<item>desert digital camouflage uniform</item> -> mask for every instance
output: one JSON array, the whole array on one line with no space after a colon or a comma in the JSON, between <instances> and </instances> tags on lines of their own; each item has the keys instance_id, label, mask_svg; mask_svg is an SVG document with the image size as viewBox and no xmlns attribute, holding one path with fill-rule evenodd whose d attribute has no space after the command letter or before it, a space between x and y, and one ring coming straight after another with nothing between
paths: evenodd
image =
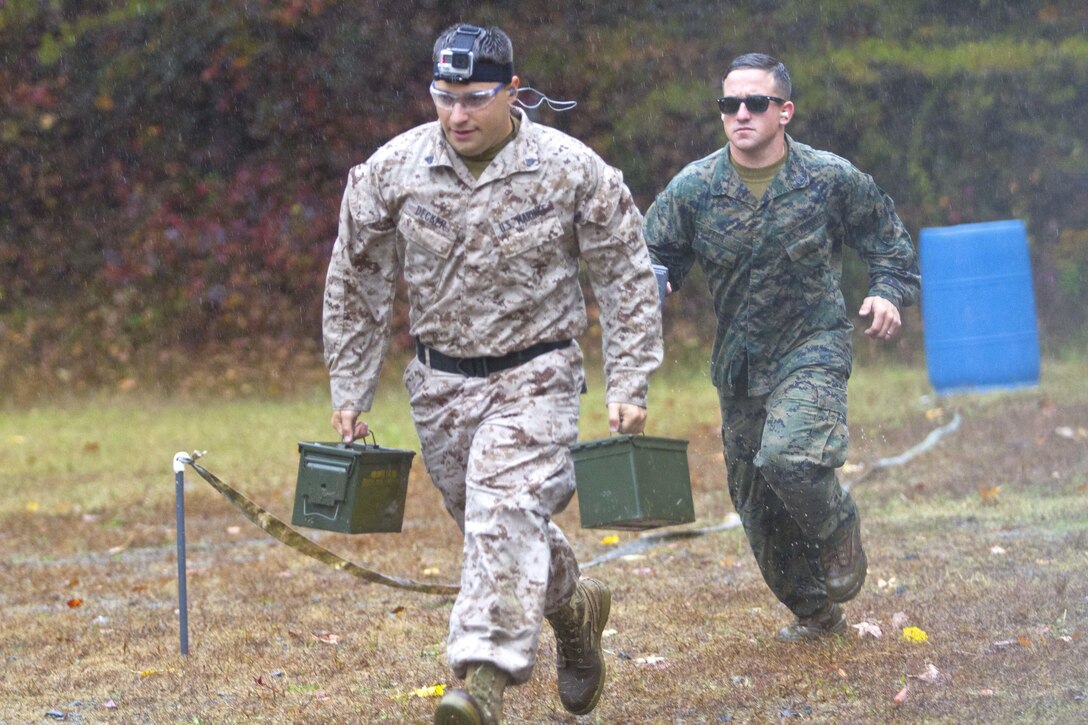
<instances>
[{"instance_id":1,"label":"desert digital camouflage uniform","mask_svg":"<svg viewBox=\"0 0 1088 725\"><path fill-rule=\"evenodd\" d=\"M521 116L519 132L476 180L446 142L436 121L399 135L350 172L326 285L323 331L334 409L370 410L389 335L395 282L402 271L407 284L411 332L422 344L453 357L501 356L543 342L573 339L585 331L588 321L577 272L583 259L601 312L607 401L646 406L648 379L663 357L656 283L642 236L642 218L618 172L578 140ZM579 398L584 383L581 350L574 344L482 378L439 372L413 359L404 372L425 465L465 536L462 588L452 613L447 651L453 671L461 677L468 662L491 662L522 683L532 671L543 616L569 601L580 573L572 550L551 517L564 508L575 491L569 445L576 442Z\"/></svg>"},{"instance_id":2,"label":"desert digital camouflage uniform","mask_svg":"<svg viewBox=\"0 0 1088 725\"><path fill-rule=\"evenodd\" d=\"M894 210L893 202L869 176L833 153L817 150L786 137L789 157L761 200L754 198L729 161L728 146L682 169L647 211L645 234L653 260L667 266L672 287L678 289L696 261L701 265L711 293L718 323L711 358L711 377L720 394L730 493L764 576L773 593L800 617L809 616L827 603L817 543L858 515L853 500L839 485L834 471L845 462L848 442L846 391L851 368L851 324L840 288L843 245L854 248L869 266L869 296L883 296L901 309L917 300L920 278L911 239Z\"/></svg>"}]
</instances>

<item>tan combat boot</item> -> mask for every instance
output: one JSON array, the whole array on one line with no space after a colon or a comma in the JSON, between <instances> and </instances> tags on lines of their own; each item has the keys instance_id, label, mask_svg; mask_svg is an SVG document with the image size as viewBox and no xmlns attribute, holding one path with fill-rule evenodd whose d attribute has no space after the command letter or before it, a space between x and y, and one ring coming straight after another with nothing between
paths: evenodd
<instances>
[{"instance_id":1,"label":"tan combat boot","mask_svg":"<svg viewBox=\"0 0 1088 725\"><path fill-rule=\"evenodd\" d=\"M560 700L567 711L577 715L587 714L597 705L604 688L606 669L601 643L601 639L610 611L611 594L607 587L599 581L587 578L579 582L569 604L546 618L554 629L557 645L557 675Z\"/></svg>"},{"instance_id":2,"label":"tan combat boot","mask_svg":"<svg viewBox=\"0 0 1088 725\"><path fill-rule=\"evenodd\" d=\"M452 690L443 696L435 712L434 721L435 725L500 725L502 717L503 692L509 680L509 674L489 663L474 663L467 666L465 688Z\"/></svg>"}]
</instances>

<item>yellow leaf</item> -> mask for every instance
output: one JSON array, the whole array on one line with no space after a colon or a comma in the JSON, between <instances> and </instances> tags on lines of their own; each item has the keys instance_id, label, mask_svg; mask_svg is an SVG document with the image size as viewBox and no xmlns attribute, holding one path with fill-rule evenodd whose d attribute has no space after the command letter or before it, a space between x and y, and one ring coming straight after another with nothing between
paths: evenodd
<instances>
[{"instance_id":1,"label":"yellow leaf","mask_svg":"<svg viewBox=\"0 0 1088 725\"><path fill-rule=\"evenodd\" d=\"M919 628L911 626L903 629L902 634L903 638L910 642L923 643L928 641L928 634Z\"/></svg>"},{"instance_id":2,"label":"yellow leaf","mask_svg":"<svg viewBox=\"0 0 1088 725\"><path fill-rule=\"evenodd\" d=\"M37 512L39 509L39 504L35 501L31 501L26 503L26 510L29 512Z\"/></svg>"},{"instance_id":3,"label":"yellow leaf","mask_svg":"<svg viewBox=\"0 0 1088 725\"><path fill-rule=\"evenodd\" d=\"M139 675L144 677L156 675L158 674L158 671L154 669L146 669L138 672Z\"/></svg>"},{"instance_id":4,"label":"yellow leaf","mask_svg":"<svg viewBox=\"0 0 1088 725\"><path fill-rule=\"evenodd\" d=\"M393 696L393 700L403 700L409 698L432 698L444 696L445 691L445 685L441 684L417 688L410 692L398 694Z\"/></svg>"},{"instance_id":5,"label":"yellow leaf","mask_svg":"<svg viewBox=\"0 0 1088 725\"><path fill-rule=\"evenodd\" d=\"M445 685L441 684L431 686L414 689L412 693L413 697L426 698L440 697L444 695L445 689Z\"/></svg>"},{"instance_id":6,"label":"yellow leaf","mask_svg":"<svg viewBox=\"0 0 1088 725\"><path fill-rule=\"evenodd\" d=\"M616 533L602 538L600 542L602 545L611 546L617 545L619 542L619 537Z\"/></svg>"}]
</instances>

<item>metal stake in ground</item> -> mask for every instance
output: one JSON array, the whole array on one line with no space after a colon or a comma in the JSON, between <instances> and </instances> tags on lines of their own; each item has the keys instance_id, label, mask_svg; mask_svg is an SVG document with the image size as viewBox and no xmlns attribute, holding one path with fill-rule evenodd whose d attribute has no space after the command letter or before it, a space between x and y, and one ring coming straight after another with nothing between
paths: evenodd
<instances>
[{"instance_id":1,"label":"metal stake in ground","mask_svg":"<svg viewBox=\"0 0 1088 725\"><path fill-rule=\"evenodd\" d=\"M177 550L180 649L180 655L189 655L188 638L186 570L185 518L184 513L184 474L185 464L193 462L193 458L185 452L177 452L173 459L173 468L175 475Z\"/></svg>"}]
</instances>

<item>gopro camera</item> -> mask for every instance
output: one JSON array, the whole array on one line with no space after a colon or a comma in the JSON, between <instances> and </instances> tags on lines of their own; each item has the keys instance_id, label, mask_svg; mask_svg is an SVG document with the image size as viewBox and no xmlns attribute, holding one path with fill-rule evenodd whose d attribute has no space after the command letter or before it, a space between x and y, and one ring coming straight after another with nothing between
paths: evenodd
<instances>
[{"instance_id":1,"label":"gopro camera","mask_svg":"<svg viewBox=\"0 0 1088 725\"><path fill-rule=\"evenodd\" d=\"M472 77L474 70L474 55L472 50L478 37L483 34L483 29L475 26L467 25L458 27L450 48L441 50L436 67L435 78L460 82L467 82Z\"/></svg>"}]
</instances>

